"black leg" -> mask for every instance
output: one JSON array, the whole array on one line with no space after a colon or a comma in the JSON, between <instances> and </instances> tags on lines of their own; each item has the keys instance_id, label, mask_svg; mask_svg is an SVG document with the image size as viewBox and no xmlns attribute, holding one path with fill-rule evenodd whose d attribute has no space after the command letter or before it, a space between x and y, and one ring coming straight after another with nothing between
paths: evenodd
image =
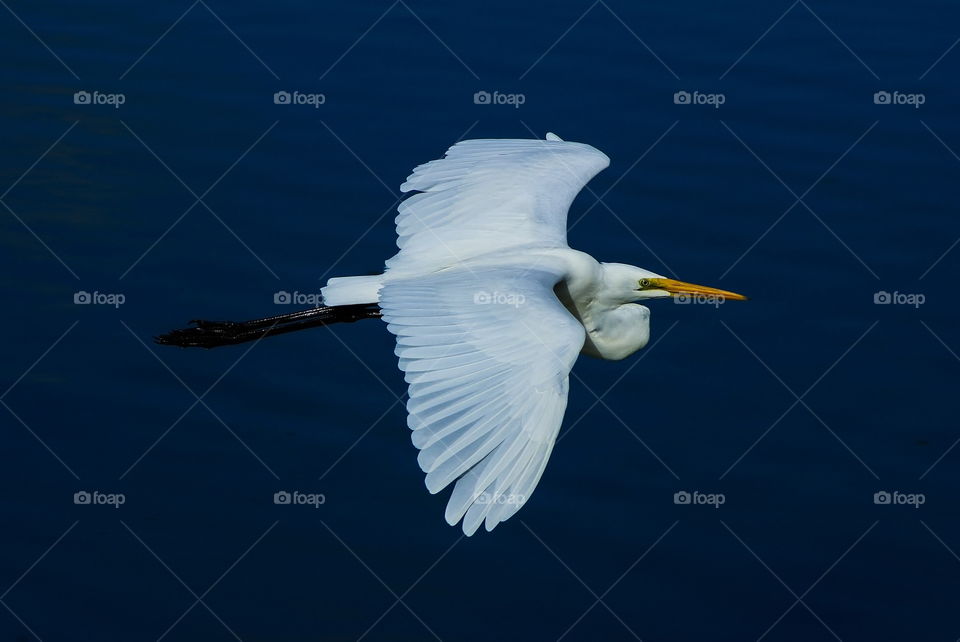
<instances>
[{"instance_id":1,"label":"black leg","mask_svg":"<svg viewBox=\"0 0 960 642\"><path fill-rule=\"evenodd\" d=\"M193 327L174 330L168 333L155 337L155 342L162 345L211 348L248 342L262 338L334 323L351 322L367 318L379 318L382 314L376 303L332 307L321 307L265 318L240 322L220 321L192 320Z\"/></svg>"}]
</instances>

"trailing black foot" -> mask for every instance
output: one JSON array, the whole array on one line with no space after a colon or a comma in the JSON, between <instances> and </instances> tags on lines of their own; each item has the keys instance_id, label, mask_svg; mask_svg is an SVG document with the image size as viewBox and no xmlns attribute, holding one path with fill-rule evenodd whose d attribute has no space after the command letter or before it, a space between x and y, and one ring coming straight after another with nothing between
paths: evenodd
<instances>
[{"instance_id":1,"label":"trailing black foot","mask_svg":"<svg viewBox=\"0 0 960 642\"><path fill-rule=\"evenodd\" d=\"M257 340L263 337L287 333L313 327L343 322L352 322L366 318L379 318L382 314L376 303L355 305L315 308L267 318L241 322L223 321L191 320L192 327L174 330L153 338L157 344L184 347L194 347L211 348L227 345L233 345Z\"/></svg>"}]
</instances>

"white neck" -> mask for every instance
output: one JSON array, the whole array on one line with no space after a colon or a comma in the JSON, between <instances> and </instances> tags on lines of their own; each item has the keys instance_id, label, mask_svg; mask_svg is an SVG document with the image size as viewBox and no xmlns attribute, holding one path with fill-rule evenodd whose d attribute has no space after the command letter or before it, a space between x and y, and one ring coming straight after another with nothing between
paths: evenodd
<instances>
[{"instance_id":1,"label":"white neck","mask_svg":"<svg viewBox=\"0 0 960 642\"><path fill-rule=\"evenodd\" d=\"M587 334L582 352L587 355L608 360L620 360L642 348L648 343L650 333L648 308L624 299L630 297L629 288L626 293L620 291L624 289L616 280L624 278L616 273L621 268L607 264L599 264L588 255L567 249L567 257L570 261L568 275L556 288L557 295L571 313L583 324Z\"/></svg>"},{"instance_id":2,"label":"white neck","mask_svg":"<svg viewBox=\"0 0 960 642\"><path fill-rule=\"evenodd\" d=\"M637 304L623 304L616 307L601 311L593 310L585 319L581 319L587 332L587 337L583 350L586 355L609 360L621 360L647 345L650 334L649 322L650 312L647 307Z\"/></svg>"}]
</instances>

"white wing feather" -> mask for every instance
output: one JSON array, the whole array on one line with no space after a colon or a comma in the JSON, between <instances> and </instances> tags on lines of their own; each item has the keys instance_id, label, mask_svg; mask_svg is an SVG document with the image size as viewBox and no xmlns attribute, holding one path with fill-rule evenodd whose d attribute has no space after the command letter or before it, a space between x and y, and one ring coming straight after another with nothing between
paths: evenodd
<instances>
[{"instance_id":1,"label":"white wing feather","mask_svg":"<svg viewBox=\"0 0 960 642\"><path fill-rule=\"evenodd\" d=\"M549 133L546 140L467 140L452 146L443 158L418 166L401 186L401 191L420 191L399 204L396 220L399 252L387 261L385 274L371 277L339 277L330 279L322 290L325 305L335 306L377 302L379 289L387 279L433 272L499 250L513 248L566 247L567 212L576 195L593 176L609 165L609 157L589 145L561 140Z\"/></svg>"},{"instance_id":2,"label":"white wing feather","mask_svg":"<svg viewBox=\"0 0 960 642\"><path fill-rule=\"evenodd\" d=\"M429 276L387 282L380 294L380 306L390 331L397 336L397 354L409 385L408 422L430 493L435 493L457 481L447 506L446 519L452 525L463 519L463 531L471 536L485 520L487 531L515 513L529 498L540 479L558 433L567 401L568 375L582 347L585 333L581 324L562 306L552 289L562 275L558 268L532 261L527 264L448 270Z\"/></svg>"},{"instance_id":3,"label":"white wing feather","mask_svg":"<svg viewBox=\"0 0 960 642\"><path fill-rule=\"evenodd\" d=\"M567 212L576 195L591 178L609 165L609 157L589 145L561 141L554 136L548 140L470 140L459 142L447 151L445 157L417 167L401 187L401 191L421 191L400 204L396 221L399 253L387 262L388 271L410 272L449 266L497 249L523 246L566 247Z\"/></svg>"}]
</instances>

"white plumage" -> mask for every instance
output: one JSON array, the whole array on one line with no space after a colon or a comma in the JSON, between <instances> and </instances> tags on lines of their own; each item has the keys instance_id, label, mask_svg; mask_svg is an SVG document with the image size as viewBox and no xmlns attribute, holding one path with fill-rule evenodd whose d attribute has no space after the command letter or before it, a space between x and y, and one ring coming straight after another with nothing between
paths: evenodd
<instances>
[{"instance_id":1,"label":"white plumage","mask_svg":"<svg viewBox=\"0 0 960 642\"><path fill-rule=\"evenodd\" d=\"M397 342L396 353L409 386L408 421L429 492L436 493L455 482L445 515L451 526L462 519L464 532L471 536L483 523L488 531L514 514L527 502L539 482L558 434L567 402L570 371L580 351L595 357L622 359L645 345L649 338L649 310L634 301L680 293L708 292L743 298L731 293L686 284L625 264L602 264L566 245L567 211L580 189L610 162L607 156L588 145L563 141L549 133L546 140L468 140L452 146L443 158L417 167L400 189L419 192L400 204L396 221L399 252L389 260L381 276L332 278L322 292L327 306L377 302Z\"/></svg>"}]
</instances>

